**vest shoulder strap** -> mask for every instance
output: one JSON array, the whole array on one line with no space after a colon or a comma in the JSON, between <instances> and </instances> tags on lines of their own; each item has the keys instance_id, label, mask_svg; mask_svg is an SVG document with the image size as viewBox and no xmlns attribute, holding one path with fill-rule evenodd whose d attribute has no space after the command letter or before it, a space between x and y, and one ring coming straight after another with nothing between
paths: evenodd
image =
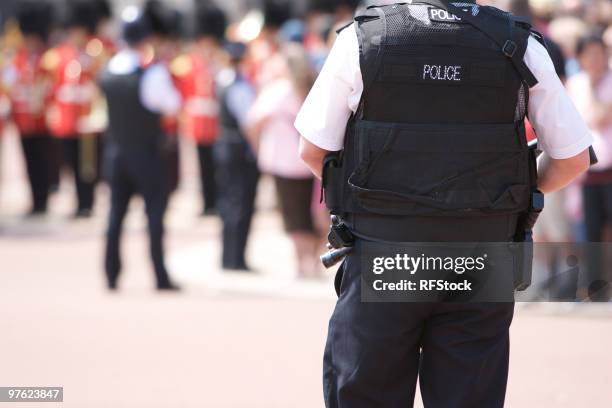
<instances>
[{"instance_id":1,"label":"vest shoulder strap","mask_svg":"<svg viewBox=\"0 0 612 408\"><path fill-rule=\"evenodd\" d=\"M502 53L511 60L513 64L525 82L530 88L538 84L537 80L524 61L524 55L527 48L527 42L531 31L525 25L529 25L526 21L492 8L479 6L474 5L473 10L477 7L478 15L455 5L450 2L441 0L417 0L421 3L427 4L447 11L459 17L473 26L487 36L499 46Z\"/></svg>"},{"instance_id":2,"label":"vest shoulder strap","mask_svg":"<svg viewBox=\"0 0 612 408\"><path fill-rule=\"evenodd\" d=\"M351 22L341 27L336 30L336 34L339 34L347 28L353 25L354 23L352 20Z\"/></svg>"}]
</instances>

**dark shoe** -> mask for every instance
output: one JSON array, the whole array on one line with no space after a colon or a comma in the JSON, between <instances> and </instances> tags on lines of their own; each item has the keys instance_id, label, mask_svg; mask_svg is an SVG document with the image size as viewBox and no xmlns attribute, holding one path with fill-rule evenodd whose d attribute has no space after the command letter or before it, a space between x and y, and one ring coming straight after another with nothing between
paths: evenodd
<instances>
[{"instance_id":1,"label":"dark shoe","mask_svg":"<svg viewBox=\"0 0 612 408\"><path fill-rule=\"evenodd\" d=\"M252 272L252 269L245 264L226 264L222 266L223 269L229 272L240 272L247 273Z\"/></svg>"},{"instance_id":2,"label":"dark shoe","mask_svg":"<svg viewBox=\"0 0 612 408\"><path fill-rule=\"evenodd\" d=\"M118 289L117 282L108 282L107 285L107 289L112 292L116 292Z\"/></svg>"},{"instance_id":3,"label":"dark shoe","mask_svg":"<svg viewBox=\"0 0 612 408\"><path fill-rule=\"evenodd\" d=\"M160 291L177 292L181 291L181 288L178 286L172 283L168 282L169 283L162 284L158 284L157 286L157 290Z\"/></svg>"},{"instance_id":4,"label":"dark shoe","mask_svg":"<svg viewBox=\"0 0 612 408\"><path fill-rule=\"evenodd\" d=\"M206 208L208 209L204 209L201 215L204 217L217 216L218 214L218 210L215 208Z\"/></svg>"},{"instance_id":5,"label":"dark shoe","mask_svg":"<svg viewBox=\"0 0 612 408\"><path fill-rule=\"evenodd\" d=\"M41 217L46 215L47 210L45 209L32 209L27 213L25 214L25 218L36 218Z\"/></svg>"},{"instance_id":6,"label":"dark shoe","mask_svg":"<svg viewBox=\"0 0 612 408\"><path fill-rule=\"evenodd\" d=\"M91 218L92 216L92 210L90 209L80 209L74 214L73 218L78 219L82 219Z\"/></svg>"}]
</instances>

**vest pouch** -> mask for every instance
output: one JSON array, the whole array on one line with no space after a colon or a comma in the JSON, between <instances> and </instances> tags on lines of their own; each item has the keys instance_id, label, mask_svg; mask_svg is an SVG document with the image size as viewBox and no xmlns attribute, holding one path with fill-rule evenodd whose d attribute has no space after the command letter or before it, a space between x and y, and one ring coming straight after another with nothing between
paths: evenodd
<instances>
[{"instance_id":1,"label":"vest pouch","mask_svg":"<svg viewBox=\"0 0 612 408\"><path fill-rule=\"evenodd\" d=\"M529 193L528 150L525 142L521 140L515 124L493 125L417 125L362 121L356 127L357 164L348 181L349 190L359 205L369 212L388 215L447 216L473 216L524 212L529 204Z\"/></svg>"},{"instance_id":2,"label":"vest pouch","mask_svg":"<svg viewBox=\"0 0 612 408\"><path fill-rule=\"evenodd\" d=\"M340 164L341 161L339 152L334 152L327 155L324 160L323 167L322 182L323 192L323 196L327 209L333 214L341 214L343 207L342 195L344 175L343 168Z\"/></svg>"}]
</instances>

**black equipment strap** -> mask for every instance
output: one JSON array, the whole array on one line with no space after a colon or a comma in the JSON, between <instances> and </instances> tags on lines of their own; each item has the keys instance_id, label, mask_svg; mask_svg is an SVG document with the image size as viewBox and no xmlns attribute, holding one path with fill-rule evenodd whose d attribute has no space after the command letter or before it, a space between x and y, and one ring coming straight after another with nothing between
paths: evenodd
<instances>
[{"instance_id":1,"label":"black equipment strap","mask_svg":"<svg viewBox=\"0 0 612 408\"><path fill-rule=\"evenodd\" d=\"M430 5L444 10L459 17L480 31L501 47L502 53L511 60L513 64L527 85L531 88L538 84L537 80L524 61L524 53L519 52L519 45L526 40L521 39L521 34L516 28L516 24L524 24L521 20L511 17L509 30L504 29L506 21L503 17L487 12L486 17L493 21L487 23L486 19L480 18L467 11L448 2L440 0L418 0L418 2ZM483 7L479 7L480 12L487 10ZM472 7L477 5L470 5L467 7Z\"/></svg>"}]
</instances>

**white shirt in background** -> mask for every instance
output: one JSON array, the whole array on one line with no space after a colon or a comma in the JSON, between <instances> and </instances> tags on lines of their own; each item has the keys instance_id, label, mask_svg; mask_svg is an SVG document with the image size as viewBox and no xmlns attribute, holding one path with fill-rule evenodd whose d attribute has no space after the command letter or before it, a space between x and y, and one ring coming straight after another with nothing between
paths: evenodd
<instances>
[{"instance_id":1,"label":"white shirt in background","mask_svg":"<svg viewBox=\"0 0 612 408\"><path fill-rule=\"evenodd\" d=\"M145 108L153 112L165 115L175 115L181 109L181 95L175 87L168 69L162 64L157 63L145 69L140 86L140 98L141 102ZM140 55L134 50L127 48L117 53L109 62L108 69L111 74L118 75L129 75L134 73L141 65Z\"/></svg>"},{"instance_id":2,"label":"white shirt in background","mask_svg":"<svg viewBox=\"0 0 612 408\"><path fill-rule=\"evenodd\" d=\"M312 174L305 164L298 157L300 135L293 126L302 101L296 93L292 83L287 79L277 79L265 85L261 90L249 114L248 122L253 124L267 117L267 122L261 132L258 153L258 162L260 170L264 173L291 179L299 179L312 178Z\"/></svg>"}]
</instances>

